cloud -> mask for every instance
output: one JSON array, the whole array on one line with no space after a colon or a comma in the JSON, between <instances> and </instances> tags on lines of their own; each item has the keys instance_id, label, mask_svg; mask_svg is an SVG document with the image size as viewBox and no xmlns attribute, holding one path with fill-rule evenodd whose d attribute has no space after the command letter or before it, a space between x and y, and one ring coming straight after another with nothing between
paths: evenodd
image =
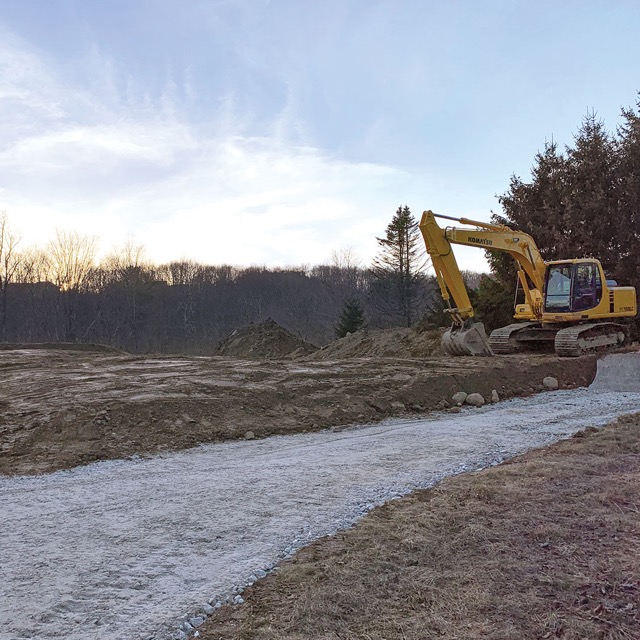
<instances>
[{"instance_id":1,"label":"cloud","mask_svg":"<svg viewBox=\"0 0 640 640\"><path fill-rule=\"evenodd\" d=\"M149 256L158 261L188 257L208 262L284 264L311 263L326 260L333 249L351 245L363 253L370 253L374 233L380 233L398 202L390 203L388 194L408 177L399 170L380 165L350 162L299 142L304 137L293 104L288 102L262 137L241 135L242 127L233 114L233 97L226 98L208 123L193 123L171 96L174 87L170 86L157 101L142 101L130 82L126 94L118 97L112 66L94 51L90 52L97 76L104 76L107 87L95 95L87 88L65 83L61 75L36 52L14 40L0 48L0 66L4 71L0 92L14 101L5 107L0 156L0 207L8 211L12 223L21 231L25 242L43 243L53 236L56 228L69 228L100 236L105 252L114 244L120 244L131 234L145 245Z\"/></svg>"},{"instance_id":2,"label":"cloud","mask_svg":"<svg viewBox=\"0 0 640 640\"><path fill-rule=\"evenodd\" d=\"M81 83L28 43L7 36L0 47L0 96L4 96L0 134L0 209L7 210L11 224L23 235L23 245L47 243L59 228L99 236L103 254L132 237L144 245L149 258L160 263L185 257L208 263L285 265L325 263L333 251L350 245L366 265L377 251L377 241L398 205L434 207L451 191L433 174L412 172L380 163L351 161L310 144L299 112L295 88L288 85L285 102L257 136L239 114L233 92L218 97L208 119L195 119L187 106L199 95L189 70L175 74L154 97L134 76L119 77L110 58L93 46L78 64L93 80L89 85Z\"/></svg>"}]
</instances>

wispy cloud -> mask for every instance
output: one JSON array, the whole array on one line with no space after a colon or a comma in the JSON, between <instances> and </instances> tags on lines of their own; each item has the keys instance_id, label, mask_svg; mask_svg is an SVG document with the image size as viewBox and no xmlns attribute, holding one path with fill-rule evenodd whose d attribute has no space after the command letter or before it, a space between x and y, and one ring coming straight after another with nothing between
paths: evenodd
<instances>
[{"instance_id":1,"label":"wispy cloud","mask_svg":"<svg viewBox=\"0 0 640 640\"><path fill-rule=\"evenodd\" d=\"M364 254L371 253L375 233L380 233L396 202L388 202L394 184L406 183L408 176L388 166L348 162L304 144L304 130L291 97L262 136L247 136L234 111L232 95L222 102L207 122L191 123L175 93L192 93L187 72L181 90L171 81L159 97L145 99L132 80L121 84L107 58L92 50L89 60L98 80L95 90L69 84L58 70L27 45L14 39L0 47L4 123L0 151L0 207L5 208L27 242L45 242L57 228L72 228L101 236L105 250L132 234L146 246L148 254L158 261L186 256L210 262L289 264L318 262L327 259L333 249L351 245Z\"/></svg>"}]
</instances>

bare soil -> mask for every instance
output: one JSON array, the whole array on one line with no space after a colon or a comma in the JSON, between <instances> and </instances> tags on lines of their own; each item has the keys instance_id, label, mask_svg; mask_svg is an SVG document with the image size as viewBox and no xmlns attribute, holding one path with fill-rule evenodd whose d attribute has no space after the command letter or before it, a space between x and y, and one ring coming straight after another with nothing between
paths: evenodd
<instances>
[{"instance_id":1,"label":"bare soil","mask_svg":"<svg viewBox=\"0 0 640 640\"><path fill-rule=\"evenodd\" d=\"M17 348L0 351L0 474L33 474L77 466L91 461L174 450L209 442L335 428L356 423L372 423L387 417L421 413L444 408L455 391L479 392L488 399L495 388L502 399L539 392L544 376L556 376L562 389L587 385L595 378L596 358L561 359L551 355L475 358L381 356L328 358L329 350L316 360L311 355L297 360L242 359L225 357L137 356L108 350L72 349L40 344L40 348ZM375 346L368 343L355 353L370 353ZM363 335L351 337L351 341L371 339Z\"/></svg>"},{"instance_id":2,"label":"bare soil","mask_svg":"<svg viewBox=\"0 0 640 640\"><path fill-rule=\"evenodd\" d=\"M245 590L243 606L224 606L198 630L203 640L357 639L414 640L432 638L463 640L490 638L497 640L559 639L619 640L640 638L640 413L600 430L589 428L546 449L530 452L492 469L450 478L433 489L420 491L375 509L352 529L309 545L276 571Z\"/></svg>"},{"instance_id":3,"label":"bare soil","mask_svg":"<svg viewBox=\"0 0 640 640\"><path fill-rule=\"evenodd\" d=\"M270 358L294 358L310 354L317 350L318 348L291 333L271 319L262 322L251 324L232 332L218 346L216 355L239 358L259 359Z\"/></svg>"},{"instance_id":4,"label":"bare soil","mask_svg":"<svg viewBox=\"0 0 640 640\"><path fill-rule=\"evenodd\" d=\"M308 359L312 361L322 361L358 357L418 358L423 357L444 356L441 346L441 340L442 332L438 330L424 331L419 331L413 328L396 328L383 330L362 330L339 339L314 352Z\"/></svg>"}]
</instances>

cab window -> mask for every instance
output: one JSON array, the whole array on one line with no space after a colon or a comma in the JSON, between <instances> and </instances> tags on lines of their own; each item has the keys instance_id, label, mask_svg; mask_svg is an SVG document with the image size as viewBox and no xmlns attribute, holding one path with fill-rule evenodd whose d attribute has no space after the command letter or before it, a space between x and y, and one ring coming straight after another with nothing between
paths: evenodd
<instances>
[{"instance_id":1,"label":"cab window","mask_svg":"<svg viewBox=\"0 0 640 640\"><path fill-rule=\"evenodd\" d=\"M545 312L562 312L581 311L593 308L600 302L602 295L602 283L597 263L579 263L577 264L560 264L550 266L547 273L545 296Z\"/></svg>"},{"instance_id":2,"label":"cab window","mask_svg":"<svg viewBox=\"0 0 640 640\"><path fill-rule=\"evenodd\" d=\"M588 309L595 307L599 301L596 284L596 274L598 271L594 263L575 264L575 274L572 310L577 311Z\"/></svg>"},{"instance_id":3,"label":"cab window","mask_svg":"<svg viewBox=\"0 0 640 640\"><path fill-rule=\"evenodd\" d=\"M547 272L547 277L545 303L545 311L552 312L569 312L571 308L570 304L571 298L572 264L564 265L552 265Z\"/></svg>"}]
</instances>

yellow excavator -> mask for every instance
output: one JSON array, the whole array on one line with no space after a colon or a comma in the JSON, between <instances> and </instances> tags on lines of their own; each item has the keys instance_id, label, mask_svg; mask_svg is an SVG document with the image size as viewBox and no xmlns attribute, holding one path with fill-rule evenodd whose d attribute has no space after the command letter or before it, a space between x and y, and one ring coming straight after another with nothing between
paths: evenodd
<instances>
[{"instance_id":1,"label":"yellow excavator","mask_svg":"<svg viewBox=\"0 0 640 640\"><path fill-rule=\"evenodd\" d=\"M525 351L546 351L552 347L559 356L576 356L598 349L619 346L629 341L629 327L618 319L637 316L636 292L633 286L618 286L615 281L607 280L600 262L592 258L544 261L532 237L503 225L487 223L435 214L430 210L424 212L419 226L429 254L443 298L447 303L452 325L443 335L442 345L446 353L453 355L487 356ZM516 303L514 318L519 322L494 330L488 338L483 325L474 319L474 312L459 268L452 250L452 243L506 252L518 262L518 288L524 293L524 304ZM447 226L443 228L438 225L436 218L452 221L468 227Z\"/></svg>"}]
</instances>

